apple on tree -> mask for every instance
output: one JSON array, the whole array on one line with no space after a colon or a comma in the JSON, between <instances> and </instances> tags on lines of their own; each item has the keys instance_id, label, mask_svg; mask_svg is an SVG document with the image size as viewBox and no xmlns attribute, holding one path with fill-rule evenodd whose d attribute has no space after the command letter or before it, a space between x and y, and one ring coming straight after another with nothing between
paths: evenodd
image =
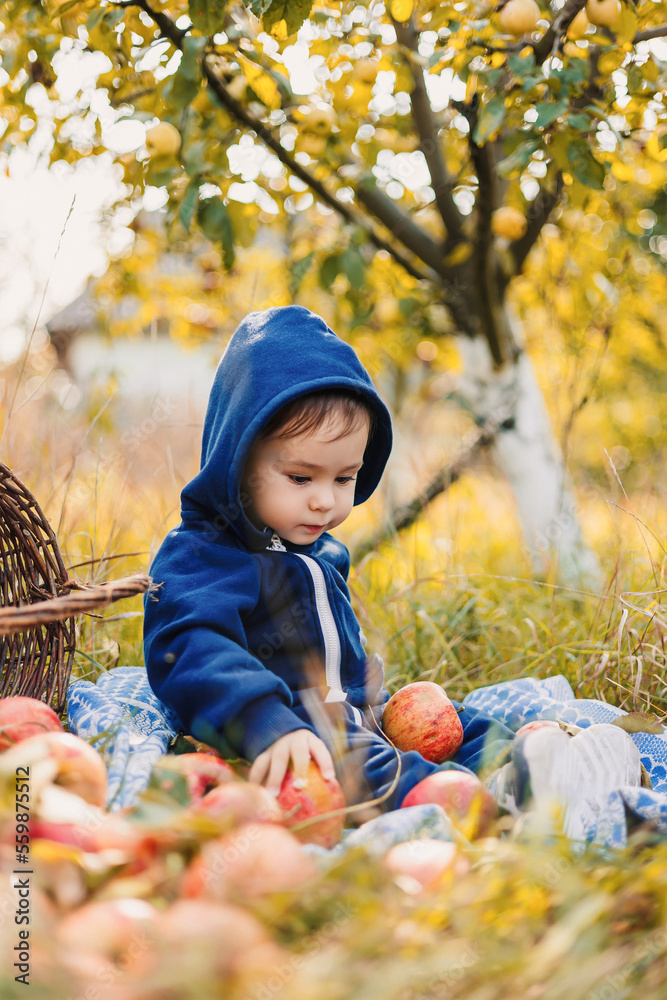
<instances>
[{"instance_id":1,"label":"apple on tree","mask_svg":"<svg viewBox=\"0 0 667 1000\"><path fill-rule=\"evenodd\" d=\"M310 108L304 116L302 128L306 131L324 137L330 135L332 128L337 122L337 114L332 106L321 103L314 107Z\"/></svg>"},{"instance_id":2,"label":"apple on tree","mask_svg":"<svg viewBox=\"0 0 667 1000\"><path fill-rule=\"evenodd\" d=\"M382 718L382 729L396 748L405 752L416 749L426 759L435 763L440 763L452 757L459 749L463 741L463 729L457 710L441 686L433 682L414 682L403 687L390 698L384 708Z\"/></svg>"},{"instance_id":3,"label":"apple on tree","mask_svg":"<svg viewBox=\"0 0 667 1000\"><path fill-rule=\"evenodd\" d=\"M159 124L147 130L145 141L146 149L151 159L175 156L179 151L181 144L181 136L179 131L173 124L166 122L160 122Z\"/></svg>"},{"instance_id":4,"label":"apple on tree","mask_svg":"<svg viewBox=\"0 0 667 1000\"><path fill-rule=\"evenodd\" d=\"M504 237L513 242L523 237L527 230L527 220L523 213L518 209L511 206L502 206L493 213L491 220L491 229L494 234L498 236Z\"/></svg>"},{"instance_id":5,"label":"apple on tree","mask_svg":"<svg viewBox=\"0 0 667 1000\"><path fill-rule=\"evenodd\" d=\"M499 14L499 19L501 26L506 33L519 37L534 30L541 16L540 8L534 0L509 0L502 8Z\"/></svg>"},{"instance_id":6,"label":"apple on tree","mask_svg":"<svg viewBox=\"0 0 667 1000\"><path fill-rule=\"evenodd\" d=\"M588 0L585 7L586 15L590 23L598 27L610 27L614 25L620 16L621 12L621 5L620 0Z\"/></svg>"}]
</instances>

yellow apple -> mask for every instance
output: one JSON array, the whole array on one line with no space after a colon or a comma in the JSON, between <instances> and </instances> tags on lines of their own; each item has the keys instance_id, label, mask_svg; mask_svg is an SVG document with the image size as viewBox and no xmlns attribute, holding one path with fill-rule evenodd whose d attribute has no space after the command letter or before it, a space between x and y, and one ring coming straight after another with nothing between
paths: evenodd
<instances>
[{"instance_id":1,"label":"yellow apple","mask_svg":"<svg viewBox=\"0 0 667 1000\"><path fill-rule=\"evenodd\" d=\"M298 137L298 151L303 152L316 159L322 155L325 149L327 140L324 136L315 135L311 133L304 133Z\"/></svg>"},{"instance_id":2,"label":"yellow apple","mask_svg":"<svg viewBox=\"0 0 667 1000\"><path fill-rule=\"evenodd\" d=\"M505 237L511 241L515 241L521 238L526 233L527 227L527 221L524 215L517 209L511 206L502 206L493 213L491 224L492 231L495 235Z\"/></svg>"},{"instance_id":3,"label":"yellow apple","mask_svg":"<svg viewBox=\"0 0 667 1000\"><path fill-rule=\"evenodd\" d=\"M535 0L510 0L500 11L499 18L500 24L505 32L519 37L533 30L536 26L541 14L540 10Z\"/></svg>"},{"instance_id":4,"label":"yellow apple","mask_svg":"<svg viewBox=\"0 0 667 1000\"><path fill-rule=\"evenodd\" d=\"M618 19L621 12L621 5L620 0L588 0L585 8L587 17L591 24L600 27L611 27Z\"/></svg>"},{"instance_id":5,"label":"yellow apple","mask_svg":"<svg viewBox=\"0 0 667 1000\"><path fill-rule=\"evenodd\" d=\"M568 27L566 34L569 39L575 40L583 38L585 35L590 23L585 10L581 9L577 14Z\"/></svg>"},{"instance_id":6,"label":"yellow apple","mask_svg":"<svg viewBox=\"0 0 667 1000\"><path fill-rule=\"evenodd\" d=\"M179 151L181 144L181 136L179 131L173 124L166 122L161 123L147 130L145 142L146 148L151 158L173 156Z\"/></svg>"},{"instance_id":7,"label":"yellow apple","mask_svg":"<svg viewBox=\"0 0 667 1000\"><path fill-rule=\"evenodd\" d=\"M326 106L315 107L309 110L304 117L302 128L305 131L321 136L328 136L331 132L332 128L337 122L337 114L331 105L324 105Z\"/></svg>"}]
</instances>

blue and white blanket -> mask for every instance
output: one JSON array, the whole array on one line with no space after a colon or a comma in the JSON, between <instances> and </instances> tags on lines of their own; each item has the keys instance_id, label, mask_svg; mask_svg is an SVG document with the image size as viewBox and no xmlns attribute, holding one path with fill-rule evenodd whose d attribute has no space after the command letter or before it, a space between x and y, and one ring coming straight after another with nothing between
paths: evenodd
<instances>
[{"instance_id":1,"label":"blue and white blanket","mask_svg":"<svg viewBox=\"0 0 667 1000\"><path fill-rule=\"evenodd\" d=\"M144 668L122 666L103 674L96 683L80 680L71 683L68 694L68 724L71 731L91 742L104 755L109 771L108 806L113 810L133 804L148 784L153 766L176 734L175 721L168 709L158 701L150 688ZM463 700L465 705L484 711L516 731L524 723L538 719L553 719L584 727L608 721L626 713L616 707L594 700L577 699L567 679L560 675L544 679L524 678L476 689ZM640 820L653 822L657 831L667 837L667 736L639 733L632 736L639 749L641 760L651 779L652 789L636 787L621 788L612 792L594 827L587 831L586 840L603 845L622 848L627 841L626 808ZM397 826L395 840L407 839L416 832L405 827L409 817L394 815ZM385 827L388 817L379 817Z\"/></svg>"}]
</instances>

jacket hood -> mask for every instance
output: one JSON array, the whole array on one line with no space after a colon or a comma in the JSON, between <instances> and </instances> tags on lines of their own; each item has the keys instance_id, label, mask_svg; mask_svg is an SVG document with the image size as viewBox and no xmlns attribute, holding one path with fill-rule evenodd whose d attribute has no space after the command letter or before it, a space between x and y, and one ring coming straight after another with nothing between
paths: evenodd
<instances>
[{"instance_id":1,"label":"jacket hood","mask_svg":"<svg viewBox=\"0 0 667 1000\"><path fill-rule=\"evenodd\" d=\"M354 498L355 506L366 500L378 486L392 447L391 417L353 348L330 330L322 318L302 306L286 306L248 314L231 338L217 368L204 423L200 471L181 492L182 520L205 518L214 530L232 528L246 546L254 550L266 548L272 536L271 528L261 531L254 526L243 510L240 497L240 483L245 462L255 438L274 413L294 398L319 389L338 387L354 388L363 394L377 416L376 430L364 453L363 465L358 474Z\"/></svg>"}]
</instances>

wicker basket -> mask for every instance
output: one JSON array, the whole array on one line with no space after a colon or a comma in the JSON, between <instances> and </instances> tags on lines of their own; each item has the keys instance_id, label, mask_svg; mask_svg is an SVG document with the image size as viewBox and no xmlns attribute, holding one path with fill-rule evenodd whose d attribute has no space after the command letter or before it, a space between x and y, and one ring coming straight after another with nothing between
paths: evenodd
<instances>
[{"instance_id":1,"label":"wicker basket","mask_svg":"<svg viewBox=\"0 0 667 1000\"><path fill-rule=\"evenodd\" d=\"M145 591L151 583L147 576L139 575L92 587L83 586L68 578L55 536L35 498L9 469L0 462L0 696L21 695L37 698L51 705L58 712L63 712L75 647L75 615Z\"/></svg>"}]
</instances>

